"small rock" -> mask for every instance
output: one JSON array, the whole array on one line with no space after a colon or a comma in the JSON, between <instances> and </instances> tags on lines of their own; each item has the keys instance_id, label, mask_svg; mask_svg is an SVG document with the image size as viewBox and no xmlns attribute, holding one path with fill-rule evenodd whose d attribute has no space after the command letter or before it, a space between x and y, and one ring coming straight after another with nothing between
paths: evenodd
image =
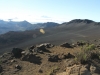
<instances>
[{"instance_id":1,"label":"small rock","mask_svg":"<svg viewBox=\"0 0 100 75\"><path fill-rule=\"evenodd\" d=\"M39 73L43 73L44 72L40 69L39 68Z\"/></svg>"},{"instance_id":2,"label":"small rock","mask_svg":"<svg viewBox=\"0 0 100 75\"><path fill-rule=\"evenodd\" d=\"M15 60L11 60L11 63L15 62Z\"/></svg>"},{"instance_id":3,"label":"small rock","mask_svg":"<svg viewBox=\"0 0 100 75\"><path fill-rule=\"evenodd\" d=\"M20 70L21 68L21 66L17 65L15 65L15 68Z\"/></svg>"},{"instance_id":4,"label":"small rock","mask_svg":"<svg viewBox=\"0 0 100 75\"><path fill-rule=\"evenodd\" d=\"M74 58L75 56L69 53L65 55L66 60L68 58Z\"/></svg>"},{"instance_id":5,"label":"small rock","mask_svg":"<svg viewBox=\"0 0 100 75\"><path fill-rule=\"evenodd\" d=\"M78 45L73 43L72 46L73 48L77 46Z\"/></svg>"},{"instance_id":6,"label":"small rock","mask_svg":"<svg viewBox=\"0 0 100 75\"><path fill-rule=\"evenodd\" d=\"M26 52L27 51L22 51L21 53L23 56Z\"/></svg>"},{"instance_id":7,"label":"small rock","mask_svg":"<svg viewBox=\"0 0 100 75\"><path fill-rule=\"evenodd\" d=\"M23 55L21 53L23 50L19 48L13 48L12 53L15 58L19 58Z\"/></svg>"},{"instance_id":8,"label":"small rock","mask_svg":"<svg viewBox=\"0 0 100 75\"><path fill-rule=\"evenodd\" d=\"M61 60L64 59L65 59L66 55L64 54L62 54L58 56L60 60L61 58Z\"/></svg>"}]
</instances>

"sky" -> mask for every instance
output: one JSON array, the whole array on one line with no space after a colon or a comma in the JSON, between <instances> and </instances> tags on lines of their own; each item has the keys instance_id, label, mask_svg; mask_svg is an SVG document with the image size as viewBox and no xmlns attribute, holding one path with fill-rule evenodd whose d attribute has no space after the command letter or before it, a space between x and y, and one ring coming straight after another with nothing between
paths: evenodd
<instances>
[{"instance_id":1,"label":"sky","mask_svg":"<svg viewBox=\"0 0 100 75\"><path fill-rule=\"evenodd\" d=\"M35 23L42 22L56 22L58 23L67 22L74 19L88 19L93 20L99 22L100 22L100 0L0 0L0 19L4 20L8 21L7 20L11 19L13 21L21 21L25 20L29 22Z\"/></svg>"}]
</instances>

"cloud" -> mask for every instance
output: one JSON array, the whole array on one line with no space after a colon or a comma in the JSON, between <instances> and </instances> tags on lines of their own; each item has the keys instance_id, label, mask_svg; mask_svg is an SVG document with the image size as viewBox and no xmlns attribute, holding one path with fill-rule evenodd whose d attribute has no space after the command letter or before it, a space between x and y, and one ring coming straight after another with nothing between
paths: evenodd
<instances>
[{"instance_id":1,"label":"cloud","mask_svg":"<svg viewBox=\"0 0 100 75\"><path fill-rule=\"evenodd\" d=\"M20 14L15 13L11 14L12 13L8 14L10 13L6 14L0 15L0 19L2 19L8 21L10 19L12 21L24 21L25 20L29 22L37 22L35 23L42 22L42 23L45 22L54 22L61 23L66 19L57 18L44 15L39 15L33 14L29 15L31 14L20 13ZM5 16L4 17L4 15L5 15Z\"/></svg>"},{"instance_id":2,"label":"cloud","mask_svg":"<svg viewBox=\"0 0 100 75\"><path fill-rule=\"evenodd\" d=\"M13 21L19 19L16 17L7 19L9 21Z\"/></svg>"},{"instance_id":3,"label":"cloud","mask_svg":"<svg viewBox=\"0 0 100 75\"><path fill-rule=\"evenodd\" d=\"M43 15L43 16L40 17L44 18L51 18L51 17Z\"/></svg>"}]
</instances>

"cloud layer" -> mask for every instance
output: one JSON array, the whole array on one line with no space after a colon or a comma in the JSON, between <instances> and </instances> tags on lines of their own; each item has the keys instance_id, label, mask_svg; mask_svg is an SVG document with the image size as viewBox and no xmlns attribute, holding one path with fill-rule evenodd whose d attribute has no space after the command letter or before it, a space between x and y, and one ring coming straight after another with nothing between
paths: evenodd
<instances>
[{"instance_id":1,"label":"cloud layer","mask_svg":"<svg viewBox=\"0 0 100 75\"><path fill-rule=\"evenodd\" d=\"M10 20L15 21L21 21L26 20L30 22L37 22L35 23L42 22L53 22L62 23L63 21L63 19L59 18L50 17L45 15L28 15L21 13L23 14L19 13L21 14L17 14L11 13L13 14L9 13L8 14L6 13L7 14L3 13L4 14L0 15L0 19L6 20L6 21Z\"/></svg>"}]
</instances>

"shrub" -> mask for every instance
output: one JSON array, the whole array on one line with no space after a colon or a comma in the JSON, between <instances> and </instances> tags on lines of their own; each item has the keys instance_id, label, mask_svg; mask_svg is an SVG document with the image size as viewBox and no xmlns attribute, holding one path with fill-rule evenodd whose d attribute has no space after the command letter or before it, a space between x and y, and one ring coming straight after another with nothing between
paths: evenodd
<instances>
[{"instance_id":1,"label":"shrub","mask_svg":"<svg viewBox=\"0 0 100 75\"><path fill-rule=\"evenodd\" d=\"M75 54L75 59L76 63L82 63L83 64L87 62L89 58L88 59L88 55L84 52L83 51Z\"/></svg>"},{"instance_id":2,"label":"shrub","mask_svg":"<svg viewBox=\"0 0 100 75\"><path fill-rule=\"evenodd\" d=\"M100 56L99 53L98 55L96 51L95 50L96 46L93 44L91 44L89 45L82 46L84 47L80 49L83 49L78 53L75 54L75 60L76 62L84 64L94 57L95 58L97 54L98 58ZM96 53L95 53L95 52L96 52Z\"/></svg>"},{"instance_id":3,"label":"shrub","mask_svg":"<svg viewBox=\"0 0 100 75\"><path fill-rule=\"evenodd\" d=\"M88 45L90 46L86 46L85 50L93 50L97 47L93 44Z\"/></svg>"}]
</instances>

